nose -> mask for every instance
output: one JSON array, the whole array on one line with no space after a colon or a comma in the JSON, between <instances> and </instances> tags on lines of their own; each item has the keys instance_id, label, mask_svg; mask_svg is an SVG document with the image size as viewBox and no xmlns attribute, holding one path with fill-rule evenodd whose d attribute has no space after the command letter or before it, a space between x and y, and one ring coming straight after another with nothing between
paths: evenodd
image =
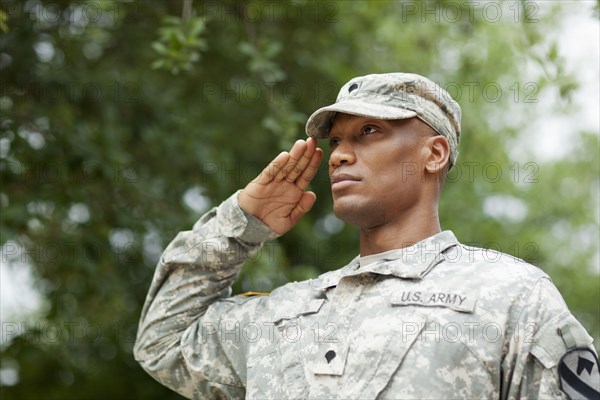
<instances>
[{"instance_id":1,"label":"nose","mask_svg":"<svg viewBox=\"0 0 600 400\"><path fill-rule=\"evenodd\" d=\"M329 164L330 170L339 168L342 164L351 164L355 162L355 155L352 149L347 145L341 143L334 148L330 155Z\"/></svg>"}]
</instances>

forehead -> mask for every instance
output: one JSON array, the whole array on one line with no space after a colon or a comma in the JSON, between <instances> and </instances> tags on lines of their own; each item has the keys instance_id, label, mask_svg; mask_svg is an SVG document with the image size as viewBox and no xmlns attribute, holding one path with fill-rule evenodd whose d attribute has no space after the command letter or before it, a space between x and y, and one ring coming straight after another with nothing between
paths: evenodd
<instances>
[{"instance_id":1,"label":"forehead","mask_svg":"<svg viewBox=\"0 0 600 400\"><path fill-rule=\"evenodd\" d=\"M332 126L336 124L346 123L354 121L360 121L372 119L367 117L349 114L340 112L336 112L332 119Z\"/></svg>"},{"instance_id":2,"label":"forehead","mask_svg":"<svg viewBox=\"0 0 600 400\"><path fill-rule=\"evenodd\" d=\"M349 114L343 113L336 113L332 119L331 126L329 133L330 135L334 133L339 133L339 132L355 125L361 125L370 122L377 122L375 121L383 122L383 120L367 117Z\"/></svg>"},{"instance_id":3,"label":"forehead","mask_svg":"<svg viewBox=\"0 0 600 400\"><path fill-rule=\"evenodd\" d=\"M390 128L395 127L412 125L417 118L412 118L401 120L387 120L342 113L336 113L332 120L331 127L329 131L329 136L342 133L348 129L359 127L365 124L373 123L385 126Z\"/></svg>"}]
</instances>

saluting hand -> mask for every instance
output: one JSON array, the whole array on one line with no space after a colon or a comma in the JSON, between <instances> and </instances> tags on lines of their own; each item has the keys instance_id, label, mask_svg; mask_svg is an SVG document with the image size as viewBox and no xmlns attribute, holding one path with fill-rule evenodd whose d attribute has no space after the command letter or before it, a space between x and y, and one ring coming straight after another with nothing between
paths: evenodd
<instances>
[{"instance_id":1,"label":"saluting hand","mask_svg":"<svg viewBox=\"0 0 600 400\"><path fill-rule=\"evenodd\" d=\"M241 191L238 197L239 204L242 209L258 218L278 234L281 235L288 231L297 223L301 216L310 210L316 201L316 195L312 191L304 191L316 174L323 155L322 149L317 148L316 139L310 138L306 140L298 140L289 152L282 152L253 180Z\"/></svg>"}]
</instances>

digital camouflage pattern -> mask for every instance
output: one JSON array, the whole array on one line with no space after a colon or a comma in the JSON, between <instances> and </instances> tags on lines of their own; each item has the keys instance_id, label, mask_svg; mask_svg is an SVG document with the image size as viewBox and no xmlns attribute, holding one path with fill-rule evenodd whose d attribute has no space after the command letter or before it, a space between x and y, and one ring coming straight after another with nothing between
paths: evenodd
<instances>
[{"instance_id":1,"label":"digital camouflage pattern","mask_svg":"<svg viewBox=\"0 0 600 400\"><path fill-rule=\"evenodd\" d=\"M530 264L498 252L461 245L451 231L445 231L412 246L373 257L356 258L347 265L308 281L288 283L266 296L231 296L231 288L245 259L254 256L263 242L277 237L265 224L238 208L237 193L201 217L191 231L182 232L169 244L159 263L144 306L134 351L143 368L160 382L188 398L275 399L523 398L536 399L566 398L560 390L557 365L568 349L591 347L592 339L569 311L547 274Z\"/></svg>"},{"instance_id":2,"label":"digital camouflage pattern","mask_svg":"<svg viewBox=\"0 0 600 400\"><path fill-rule=\"evenodd\" d=\"M306 125L306 133L310 136L319 139L328 137L334 115L338 112L372 118L391 120L404 119L416 117L430 126L440 135L447 138L450 148L450 164L454 165L458 156L458 148L461 130L461 109L459 104L452 98L448 92L431 80L418 74L408 73L388 73L384 74L374 74L353 78L340 89L335 103L317 110L308 118Z\"/></svg>"}]
</instances>

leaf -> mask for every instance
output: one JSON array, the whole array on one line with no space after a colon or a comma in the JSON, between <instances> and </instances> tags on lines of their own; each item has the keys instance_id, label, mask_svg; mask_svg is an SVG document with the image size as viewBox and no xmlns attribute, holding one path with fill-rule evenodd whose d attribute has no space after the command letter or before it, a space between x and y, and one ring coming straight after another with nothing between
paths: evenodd
<instances>
[{"instance_id":1,"label":"leaf","mask_svg":"<svg viewBox=\"0 0 600 400\"><path fill-rule=\"evenodd\" d=\"M158 53L162 55L166 55L169 51L166 46L163 43L156 41L152 43L152 48Z\"/></svg>"}]
</instances>

